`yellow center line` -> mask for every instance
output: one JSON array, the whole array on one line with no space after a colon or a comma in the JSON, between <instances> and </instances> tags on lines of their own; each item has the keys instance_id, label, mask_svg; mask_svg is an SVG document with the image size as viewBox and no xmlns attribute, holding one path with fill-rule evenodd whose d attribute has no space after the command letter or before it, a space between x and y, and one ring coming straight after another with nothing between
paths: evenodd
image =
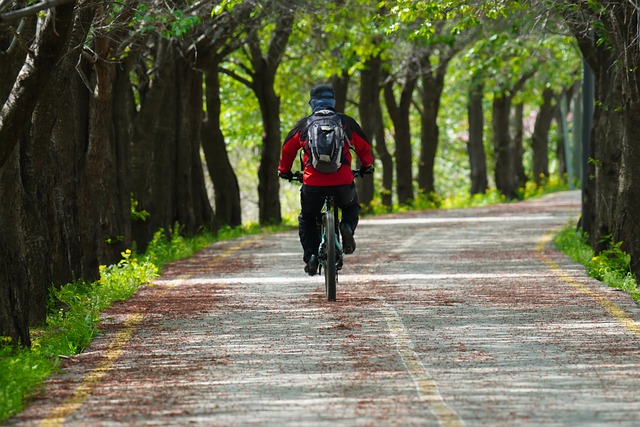
<instances>
[{"instance_id":1,"label":"yellow center line","mask_svg":"<svg viewBox=\"0 0 640 427\"><path fill-rule=\"evenodd\" d=\"M41 426L45 426L49 427L62 425L66 417L70 415L81 405L97 386L107 371L111 369L121 353L123 348L129 340L136 326L142 319L143 315L139 313L133 313L128 316L124 323L123 329L117 332L113 340L106 351L104 357L93 370L88 373L76 388L73 394L50 415L41 422Z\"/></svg>"},{"instance_id":2,"label":"yellow center line","mask_svg":"<svg viewBox=\"0 0 640 427\"><path fill-rule=\"evenodd\" d=\"M442 427L456 427L464 425L464 421L446 403L440 393L436 382L425 368L417 353L413 349L413 343L400 317L395 308L385 304L381 309L384 316L394 341L399 354L407 370L410 374L416 386L420 399L425 402Z\"/></svg>"},{"instance_id":3,"label":"yellow center line","mask_svg":"<svg viewBox=\"0 0 640 427\"><path fill-rule=\"evenodd\" d=\"M593 291L583 284L577 281L562 270L560 266L549 258L544 252L544 248L553 238L555 231L542 237L536 246L536 250L539 254L541 259L547 266L554 273L564 282L570 285L578 291L586 295L591 297L601 305L608 313L630 332L636 335L640 336L640 325L623 310L612 301L606 297L597 292Z\"/></svg>"},{"instance_id":4,"label":"yellow center line","mask_svg":"<svg viewBox=\"0 0 640 427\"><path fill-rule=\"evenodd\" d=\"M123 324L123 328L117 332L114 338L105 352L102 359L93 370L89 372L75 389L72 395L64 402L60 405L48 416L40 422L40 426L47 427L61 426L67 417L77 410L80 406L91 394L95 390L106 373L111 370L122 352L123 348L127 345L137 325L143 320L143 313L131 313L127 317ZM263 236L257 235L237 243L215 257L212 261L207 264L208 267L216 266L233 253L240 249L253 243ZM155 298L159 297L175 286L170 284L162 290L154 294ZM192 277L195 273L188 273L180 277L184 279Z\"/></svg>"}]
</instances>

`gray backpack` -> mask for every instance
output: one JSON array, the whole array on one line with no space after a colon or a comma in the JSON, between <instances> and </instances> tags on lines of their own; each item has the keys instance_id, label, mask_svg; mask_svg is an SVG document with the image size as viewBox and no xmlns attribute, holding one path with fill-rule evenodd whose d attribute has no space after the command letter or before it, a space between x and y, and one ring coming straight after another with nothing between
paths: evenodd
<instances>
[{"instance_id":1,"label":"gray backpack","mask_svg":"<svg viewBox=\"0 0 640 427\"><path fill-rule=\"evenodd\" d=\"M319 110L309 117L307 121L308 133L305 152L306 151L309 159L307 164L309 164L319 172L330 174L335 172L347 161L343 161L342 155L345 142L345 134L341 119L339 115L333 111L329 110Z\"/></svg>"}]
</instances>

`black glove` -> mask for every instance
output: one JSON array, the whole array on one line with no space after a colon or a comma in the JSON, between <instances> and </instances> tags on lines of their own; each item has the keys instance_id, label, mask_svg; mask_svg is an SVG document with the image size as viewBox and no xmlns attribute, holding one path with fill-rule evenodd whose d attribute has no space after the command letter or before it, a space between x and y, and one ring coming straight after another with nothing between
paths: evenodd
<instances>
[{"instance_id":1,"label":"black glove","mask_svg":"<svg viewBox=\"0 0 640 427\"><path fill-rule=\"evenodd\" d=\"M369 174L373 174L374 170L374 168L373 163L372 165L366 166L361 166L359 171L361 175Z\"/></svg>"},{"instance_id":2,"label":"black glove","mask_svg":"<svg viewBox=\"0 0 640 427\"><path fill-rule=\"evenodd\" d=\"M285 179L291 181L292 181L294 176L292 172L290 171L286 172L278 172L278 174L281 179Z\"/></svg>"}]
</instances>

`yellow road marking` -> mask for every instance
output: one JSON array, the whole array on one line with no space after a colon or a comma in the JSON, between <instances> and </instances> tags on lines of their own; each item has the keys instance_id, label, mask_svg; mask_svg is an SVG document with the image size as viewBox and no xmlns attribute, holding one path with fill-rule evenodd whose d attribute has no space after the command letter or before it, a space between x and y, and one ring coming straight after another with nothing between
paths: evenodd
<instances>
[{"instance_id":1,"label":"yellow road marking","mask_svg":"<svg viewBox=\"0 0 640 427\"><path fill-rule=\"evenodd\" d=\"M143 316L141 313L134 313L129 315L124 323L124 328L118 332L106 351L104 357L92 371L85 377L81 383L75 390L72 396L61 405L48 417L41 422L41 426L45 426L49 427L62 425L66 417L72 414L89 396L99 383L107 371L111 369L121 353L123 348L129 340L137 324L142 320Z\"/></svg>"},{"instance_id":2,"label":"yellow road marking","mask_svg":"<svg viewBox=\"0 0 640 427\"><path fill-rule=\"evenodd\" d=\"M395 309L390 306L386 305L381 308L399 354L408 371L413 379L417 389L420 399L427 404L430 410L438 420L439 424L444 427L456 427L464 425L464 421L446 403L440 393L436 383L424 366L418 355L413 349L413 344L400 317Z\"/></svg>"},{"instance_id":3,"label":"yellow road marking","mask_svg":"<svg viewBox=\"0 0 640 427\"><path fill-rule=\"evenodd\" d=\"M623 310L608 298L598 293L593 291L583 284L578 282L566 273L553 261L544 253L544 248L553 238L555 231L542 237L536 246L536 250L539 254L541 259L547 266L553 272L564 282L570 285L580 292L591 297L595 300L614 318L629 331L634 334L640 336L640 325Z\"/></svg>"},{"instance_id":4,"label":"yellow road marking","mask_svg":"<svg viewBox=\"0 0 640 427\"><path fill-rule=\"evenodd\" d=\"M117 332L113 340L105 352L103 358L94 369L90 371L76 388L71 396L59 406L46 418L41 421L40 425L44 427L51 427L63 425L65 419L78 409L82 403L86 400L99 384L108 371L112 369L124 347L129 341L136 327L143 318L143 314L139 313L133 313L128 316L123 325L123 329ZM256 241L263 236L257 235L241 241L226 250L214 258L207 266L212 267L218 265L226 258L238 250ZM155 294L156 298L162 295L175 285L170 285ZM183 279L193 277L193 272L182 276Z\"/></svg>"}]
</instances>

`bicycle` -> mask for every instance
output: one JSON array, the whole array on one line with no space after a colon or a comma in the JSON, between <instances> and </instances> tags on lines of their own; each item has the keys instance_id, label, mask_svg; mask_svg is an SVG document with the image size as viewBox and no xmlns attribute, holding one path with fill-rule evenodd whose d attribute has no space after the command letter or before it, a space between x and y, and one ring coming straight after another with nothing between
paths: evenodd
<instances>
[{"instance_id":1,"label":"bicycle","mask_svg":"<svg viewBox=\"0 0 640 427\"><path fill-rule=\"evenodd\" d=\"M338 278L338 271L342 269L343 265L343 258L344 254L341 242L339 227L339 209L334 200L334 196L329 195L324 197L324 202L319 223L320 243L318 250L319 274L324 270L325 288L325 295L328 301L336 301ZM302 172L294 172L288 182L295 181L302 183ZM363 177L362 172L358 170L352 170L354 177ZM327 230L333 230L333 232L327 232Z\"/></svg>"}]
</instances>

